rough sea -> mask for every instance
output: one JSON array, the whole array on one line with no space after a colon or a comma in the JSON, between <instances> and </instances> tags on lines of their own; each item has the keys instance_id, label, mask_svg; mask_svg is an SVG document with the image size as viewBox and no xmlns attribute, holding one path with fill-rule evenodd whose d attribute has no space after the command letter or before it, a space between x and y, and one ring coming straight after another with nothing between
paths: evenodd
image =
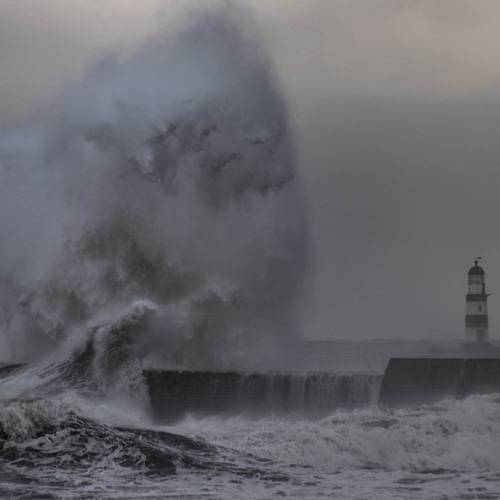
<instances>
[{"instance_id":1,"label":"rough sea","mask_svg":"<svg viewBox=\"0 0 500 500\"><path fill-rule=\"evenodd\" d=\"M266 499L277 498L400 499L487 499L500 498L500 395L474 395L462 400L445 400L436 404L409 409L381 409L374 400L351 410L339 408L320 418L305 416L299 412L273 413L258 417L245 414L187 415L169 425L153 420L148 404L147 390L135 364L127 362L118 366L119 377L98 357L84 349L64 360L15 370L0 379L0 498L99 498ZM359 390L359 384L353 384L352 391Z\"/></svg>"}]
</instances>

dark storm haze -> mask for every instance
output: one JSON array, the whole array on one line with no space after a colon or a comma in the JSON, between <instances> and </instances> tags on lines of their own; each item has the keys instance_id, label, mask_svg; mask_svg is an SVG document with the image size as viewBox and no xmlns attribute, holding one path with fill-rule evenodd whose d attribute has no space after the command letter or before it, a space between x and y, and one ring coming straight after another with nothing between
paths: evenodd
<instances>
[{"instance_id":1,"label":"dark storm haze","mask_svg":"<svg viewBox=\"0 0 500 500\"><path fill-rule=\"evenodd\" d=\"M240 11L229 7L193 15L178 33L154 36L128 57L109 56L99 61L80 83L71 86L26 129L22 128L4 136L2 233L10 235L2 249L3 306L8 342L15 358L30 359L43 350L43 345L67 339L69 331L92 328L130 314L140 325L135 343L160 362L200 368L244 367L247 359L276 359L274 352L295 334L297 309L306 257L306 228L295 169L295 152L288 128L286 107L277 87L264 50L248 34L247 22Z\"/></svg>"},{"instance_id":2,"label":"dark storm haze","mask_svg":"<svg viewBox=\"0 0 500 500\"><path fill-rule=\"evenodd\" d=\"M497 2L369 2L365 5L343 2L248 2L259 29L259 43L273 63L280 94L286 99L294 138L309 230L307 237L310 248L306 303L300 309L299 334L305 338L339 339L456 337L462 331L464 278L463 271L474 254L487 258L490 289L496 290L500 266L492 250L498 246L498 233L494 230L498 203L498 120L500 71L495 63L499 9ZM190 15L175 2L105 2L98 5L81 2L70 11L62 5L26 1L2 3L0 117L3 130L44 111L69 82L78 81L90 65L112 51L118 57L133 52L158 30L169 33L178 30ZM2 207L2 219L23 224L22 215ZM40 208L35 196L26 192L32 207ZM490 313L492 324L497 322L496 307ZM120 8L120 23L116 23L115 9Z\"/></svg>"}]
</instances>

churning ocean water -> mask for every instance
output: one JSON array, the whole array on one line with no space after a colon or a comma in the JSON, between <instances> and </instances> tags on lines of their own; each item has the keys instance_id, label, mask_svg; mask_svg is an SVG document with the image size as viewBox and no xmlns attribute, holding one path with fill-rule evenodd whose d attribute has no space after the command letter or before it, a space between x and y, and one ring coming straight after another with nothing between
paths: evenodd
<instances>
[{"instance_id":1,"label":"churning ocean water","mask_svg":"<svg viewBox=\"0 0 500 500\"><path fill-rule=\"evenodd\" d=\"M138 365L121 351L120 360L102 349L117 350L117 338L110 344L104 335L93 338L66 359L4 373L0 382L0 498L161 498L266 499L283 497L298 498L408 499L421 498L500 498L500 395L474 395L462 400L445 400L433 405L409 409L382 410L371 396L367 398L364 386L354 381L348 390L345 385L338 397L345 398L347 390L362 392L352 397L356 407L347 410L340 407L319 418L299 412L273 412L258 417L243 413L209 415L189 414L169 425L152 420L145 383ZM329 390L334 396L336 377L332 375ZM379 379L371 377L375 389Z\"/></svg>"}]
</instances>

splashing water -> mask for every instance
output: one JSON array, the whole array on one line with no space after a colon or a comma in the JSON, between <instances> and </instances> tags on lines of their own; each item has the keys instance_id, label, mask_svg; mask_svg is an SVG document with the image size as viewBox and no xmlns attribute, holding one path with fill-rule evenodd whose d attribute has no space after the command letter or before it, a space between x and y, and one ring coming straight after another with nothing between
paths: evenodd
<instances>
[{"instance_id":1,"label":"splashing water","mask_svg":"<svg viewBox=\"0 0 500 500\"><path fill-rule=\"evenodd\" d=\"M146 300L155 304L158 312L141 339L143 351L165 364L212 368L276 362L273 347L294 333L294 314L305 264L304 218L295 169L294 150L287 122L287 110L263 48L250 40L251 27L235 9L207 13L174 35L157 36L129 58L109 57L101 61L80 84L68 89L52 110L27 129L6 138L0 163L0 230L7 245L0 250L0 271L4 312L1 319L13 354L20 358L34 357L82 325L95 325L104 318L122 313L134 300Z\"/></svg>"}]
</instances>

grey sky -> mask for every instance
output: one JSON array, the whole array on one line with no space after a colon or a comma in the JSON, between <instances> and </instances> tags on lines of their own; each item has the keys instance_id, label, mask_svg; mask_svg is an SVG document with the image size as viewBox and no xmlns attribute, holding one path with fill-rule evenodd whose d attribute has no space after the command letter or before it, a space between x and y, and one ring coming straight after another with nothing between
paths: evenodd
<instances>
[{"instance_id":1,"label":"grey sky","mask_svg":"<svg viewBox=\"0 0 500 500\"><path fill-rule=\"evenodd\" d=\"M466 270L475 255L483 255L489 287L495 292L500 289L500 236L496 226L500 205L500 63L498 59L500 3L492 1L333 1L253 0L256 17L287 96L297 139L313 245L313 275L309 300L304 312L304 335L313 338L428 338L434 336L462 337ZM46 105L66 82L76 78L103 52L132 50L156 26L179 22L179 3L156 0L59 1L5 0L0 5L0 124L7 127ZM498 338L500 331L497 294L490 298L491 333Z\"/></svg>"}]
</instances>

